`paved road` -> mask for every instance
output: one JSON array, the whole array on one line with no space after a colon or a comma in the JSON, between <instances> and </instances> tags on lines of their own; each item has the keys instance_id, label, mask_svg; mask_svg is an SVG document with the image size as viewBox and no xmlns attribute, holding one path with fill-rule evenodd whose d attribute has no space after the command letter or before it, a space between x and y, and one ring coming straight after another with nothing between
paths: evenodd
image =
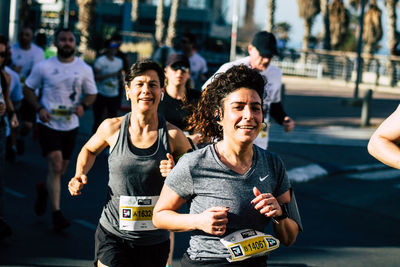
<instances>
[{"instance_id":1,"label":"paved road","mask_svg":"<svg viewBox=\"0 0 400 267\"><path fill-rule=\"evenodd\" d=\"M270 266L399 266L400 262L399 199L400 176L398 172L388 168L373 171L344 173L318 178L302 183L294 183L305 230L299 237L295 245L289 248L281 248L271 254ZM6 175L6 217L13 227L14 235L0 244L0 266L90 266L93 255L93 234L105 199L107 179L107 163L105 154L99 156L92 171L89 175L89 182L82 196L72 198L67 193L67 181L74 174L73 161L68 171L62 187L62 206L65 213L72 221L71 227L62 234L57 234L51 231L50 216L38 217L33 213L34 186L38 181L43 180L46 172L45 161L40 156L40 150L37 142L31 141L26 153L17 163L8 165ZM286 134L276 125L272 126L270 149L280 154L289 169L315 164L342 166L359 165L373 165L378 163L366 153L365 145L374 128L361 129L357 126L358 112L350 107L340 107L340 96L318 93L318 97L307 96L305 91L289 90L285 102L289 113L296 119L298 127L294 133ZM377 108L373 112L373 119L378 123L396 107L398 101L389 97L373 101ZM179 259L187 245L188 233L178 233L174 266L179 266ZM87 139L92 124L86 122L82 127L78 146L82 145ZM320 124L325 118L330 119L330 125Z\"/></svg>"}]
</instances>

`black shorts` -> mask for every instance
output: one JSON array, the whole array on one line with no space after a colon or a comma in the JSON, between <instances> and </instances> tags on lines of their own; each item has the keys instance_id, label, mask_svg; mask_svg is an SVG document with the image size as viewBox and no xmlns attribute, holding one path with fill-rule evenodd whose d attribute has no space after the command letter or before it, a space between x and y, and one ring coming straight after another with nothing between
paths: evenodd
<instances>
[{"instance_id":1,"label":"black shorts","mask_svg":"<svg viewBox=\"0 0 400 267\"><path fill-rule=\"evenodd\" d=\"M99 224L95 234L95 256L94 265L97 266L98 259L104 265L115 267L135 266L142 267L165 267L167 261L170 248L170 239L160 244L145 246L140 246L134 245L132 241L123 239L112 234Z\"/></svg>"},{"instance_id":2,"label":"black shorts","mask_svg":"<svg viewBox=\"0 0 400 267\"><path fill-rule=\"evenodd\" d=\"M181 262L181 266L184 267L196 267L200 266L213 267L230 266L243 267L266 267L267 265L267 256L256 257L250 258L246 260L235 262L229 263L226 259L204 260L191 260L188 254L186 253L182 256Z\"/></svg>"},{"instance_id":3,"label":"black shorts","mask_svg":"<svg viewBox=\"0 0 400 267\"><path fill-rule=\"evenodd\" d=\"M60 131L52 129L40 123L38 123L39 142L42 149L42 155L47 156L50 152L57 151L62 151L63 160L69 160L73 152L78 131L78 128L68 131Z\"/></svg>"},{"instance_id":4,"label":"black shorts","mask_svg":"<svg viewBox=\"0 0 400 267\"><path fill-rule=\"evenodd\" d=\"M34 107L24 99L23 98L21 105L20 112L21 120L33 123L36 121L36 111Z\"/></svg>"}]
</instances>

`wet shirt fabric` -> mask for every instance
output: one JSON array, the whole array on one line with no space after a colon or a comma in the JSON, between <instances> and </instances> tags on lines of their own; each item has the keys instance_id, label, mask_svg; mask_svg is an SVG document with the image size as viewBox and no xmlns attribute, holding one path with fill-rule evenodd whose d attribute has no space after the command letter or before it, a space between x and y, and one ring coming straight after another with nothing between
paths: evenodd
<instances>
[{"instance_id":1,"label":"wet shirt fabric","mask_svg":"<svg viewBox=\"0 0 400 267\"><path fill-rule=\"evenodd\" d=\"M97 94L97 90L92 69L92 68L81 59L76 56L72 62L66 63L60 62L56 56L39 63L35 66L26 81L26 85L30 88L35 89L41 88L42 94L40 103L45 109L49 111L52 116L49 122L43 123L37 115L37 122L43 124L52 129L60 131L68 131L79 127L79 118L73 111L74 107L79 104L82 94Z\"/></svg>"},{"instance_id":2,"label":"wet shirt fabric","mask_svg":"<svg viewBox=\"0 0 400 267\"><path fill-rule=\"evenodd\" d=\"M290 189L290 184L282 161L277 155L253 145L254 156L251 168L243 175L236 173L221 162L215 151L214 145L209 145L203 148L184 155L173 169L164 182L181 197L188 201L190 208L190 214L199 214L213 206L224 206L229 207L228 220L226 235L241 229L251 229L263 232L270 219L259 213L250 202L255 198L252 187L256 186L262 193L271 193L276 197ZM191 233L190 246L187 252L192 260L220 259L230 257L229 252L220 241L220 237L208 234L198 230Z\"/></svg>"},{"instance_id":3,"label":"wet shirt fabric","mask_svg":"<svg viewBox=\"0 0 400 267\"><path fill-rule=\"evenodd\" d=\"M159 167L160 161L166 159L166 153L171 153L168 141L168 134L165 119L159 115L159 120L157 144L157 148L153 154L140 156L133 153L129 145L130 139L128 129L130 117L130 112L123 117L117 143L110 153L108 160L109 168L109 190L106 203L100 218L100 224L109 232L121 238L133 241L137 245L142 246L158 244L169 240L169 232L165 230L138 231L134 230L121 230L119 209L121 201L126 197L134 197L138 199L144 196L147 202L150 199L158 198L165 180L161 175ZM155 203L150 203L154 206Z\"/></svg>"},{"instance_id":4,"label":"wet shirt fabric","mask_svg":"<svg viewBox=\"0 0 400 267\"><path fill-rule=\"evenodd\" d=\"M181 129L185 131L187 124L186 120L192 111L190 108L186 108L182 100L180 100L173 98L166 92L165 93L164 98L159 104L158 110L160 114L161 114L165 117L167 121ZM191 89L187 91L187 100L188 104L192 104L193 105L197 103L202 93Z\"/></svg>"}]
</instances>

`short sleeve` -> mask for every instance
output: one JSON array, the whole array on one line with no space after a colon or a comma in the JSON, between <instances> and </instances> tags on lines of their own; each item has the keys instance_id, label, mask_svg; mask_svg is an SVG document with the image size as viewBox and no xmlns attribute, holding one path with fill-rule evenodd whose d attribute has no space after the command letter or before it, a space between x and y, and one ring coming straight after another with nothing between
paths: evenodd
<instances>
[{"instance_id":1,"label":"short sleeve","mask_svg":"<svg viewBox=\"0 0 400 267\"><path fill-rule=\"evenodd\" d=\"M92 68L91 69L88 65L87 72L87 76L86 74L83 80L83 90L84 94L91 95L97 94L97 89Z\"/></svg>"},{"instance_id":2,"label":"short sleeve","mask_svg":"<svg viewBox=\"0 0 400 267\"><path fill-rule=\"evenodd\" d=\"M41 87L42 87L42 81L43 77L41 74L41 64L35 64L30 74L26 80L25 83L26 86L33 90L37 89Z\"/></svg>"},{"instance_id":3,"label":"short sleeve","mask_svg":"<svg viewBox=\"0 0 400 267\"><path fill-rule=\"evenodd\" d=\"M188 153L180 158L176 166L172 170L166 178L165 183L167 185L175 192L181 197L186 200L188 200L192 198L194 190L193 183L193 179L189 167L190 158Z\"/></svg>"}]
</instances>

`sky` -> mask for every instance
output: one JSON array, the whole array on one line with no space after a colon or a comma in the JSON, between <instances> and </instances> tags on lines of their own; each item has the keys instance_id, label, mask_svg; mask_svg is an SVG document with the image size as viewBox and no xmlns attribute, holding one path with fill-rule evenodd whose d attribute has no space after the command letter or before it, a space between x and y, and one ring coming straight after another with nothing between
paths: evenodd
<instances>
[{"instance_id":1,"label":"sky","mask_svg":"<svg viewBox=\"0 0 400 267\"><path fill-rule=\"evenodd\" d=\"M303 21L298 14L298 9L297 0L276 0L275 23L283 22L287 22L291 25L290 40L287 47L296 48L301 48L301 46L304 30ZM267 13L266 15L267 0L256 0L254 19L257 25L259 25L261 29L265 29ZM377 2L379 7L382 11L383 36L380 42L382 46L380 53L384 54L388 54L387 37L387 17L384 4L385 0L378 0ZM322 30L322 15L317 15L312 31L313 35L317 35ZM239 0L240 6L240 13L242 17L245 9L245 0ZM400 20L399 18L397 27L400 28ZM228 12L227 17L232 17L231 13ZM232 3L232 0L226 0ZM345 0L345 3L349 1ZM234 6L231 3L230 6ZM400 17L399 13L397 17Z\"/></svg>"}]
</instances>

